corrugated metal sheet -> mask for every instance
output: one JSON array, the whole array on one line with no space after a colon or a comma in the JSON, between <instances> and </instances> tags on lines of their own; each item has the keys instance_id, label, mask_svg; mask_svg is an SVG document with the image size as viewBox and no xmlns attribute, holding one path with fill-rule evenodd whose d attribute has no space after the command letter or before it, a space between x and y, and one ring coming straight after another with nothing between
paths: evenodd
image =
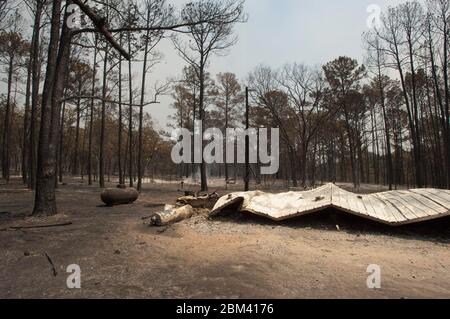
<instances>
[{"instance_id":1,"label":"corrugated metal sheet","mask_svg":"<svg viewBox=\"0 0 450 319\"><path fill-rule=\"evenodd\" d=\"M419 189L407 191L395 191L366 195L355 194L344 190L333 184L329 184L313 190L304 192L291 192L279 194L271 194L258 191L242 193L234 193L223 197L217 202L210 216L214 216L238 204L238 211L253 213L276 221L280 221L321 211L332 208L375 221L391 225L403 225L445 217L450 215L450 191L434 189Z\"/></svg>"}]
</instances>

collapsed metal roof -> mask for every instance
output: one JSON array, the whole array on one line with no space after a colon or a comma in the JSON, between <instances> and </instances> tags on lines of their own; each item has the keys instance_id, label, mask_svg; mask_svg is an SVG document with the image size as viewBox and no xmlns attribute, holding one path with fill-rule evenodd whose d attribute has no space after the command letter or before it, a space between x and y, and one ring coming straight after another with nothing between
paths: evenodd
<instances>
[{"instance_id":1,"label":"collapsed metal roof","mask_svg":"<svg viewBox=\"0 0 450 319\"><path fill-rule=\"evenodd\" d=\"M275 221L281 221L305 215L322 211L329 208L334 208L341 211L385 224L396 226L415 223L450 216L450 191L434 189L418 189L406 191L391 191L367 195L360 195L346 191L331 183L313 190L302 192L291 192L279 194L270 194L259 191L230 194L219 199L212 211L211 217L236 208L240 212L248 212L268 218Z\"/></svg>"}]
</instances>

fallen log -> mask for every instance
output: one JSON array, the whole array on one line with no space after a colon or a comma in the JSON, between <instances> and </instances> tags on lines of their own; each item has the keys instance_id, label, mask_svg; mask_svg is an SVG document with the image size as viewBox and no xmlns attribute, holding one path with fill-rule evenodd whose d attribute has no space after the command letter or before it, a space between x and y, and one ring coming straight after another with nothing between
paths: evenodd
<instances>
[{"instance_id":1,"label":"fallen log","mask_svg":"<svg viewBox=\"0 0 450 319\"><path fill-rule=\"evenodd\" d=\"M123 205L134 203L139 197L139 193L136 189L132 188L123 189L115 188L115 189L111 188L103 191L101 195L101 199L104 204L108 206Z\"/></svg>"},{"instance_id":2,"label":"fallen log","mask_svg":"<svg viewBox=\"0 0 450 319\"><path fill-rule=\"evenodd\" d=\"M32 229L47 228L60 227L69 226L73 224L72 222L68 222L64 223L52 224L38 225L20 226L12 226L8 228L15 230L28 229Z\"/></svg>"},{"instance_id":3,"label":"fallen log","mask_svg":"<svg viewBox=\"0 0 450 319\"><path fill-rule=\"evenodd\" d=\"M188 205L178 208L168 205L165 208L164 212L157 213L153 214L150 218L150 225L155 226L165 226L179 222L190 218L194 216L195 212L194 208L192 206Z\"/></svg>"}]
</instances>

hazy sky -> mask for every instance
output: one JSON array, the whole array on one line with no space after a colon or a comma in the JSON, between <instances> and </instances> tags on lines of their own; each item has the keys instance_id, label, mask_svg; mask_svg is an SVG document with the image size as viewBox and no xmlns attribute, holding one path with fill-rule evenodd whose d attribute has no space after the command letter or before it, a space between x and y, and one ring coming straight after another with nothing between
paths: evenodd
<instances>
[{"instance_id":1,"label":"hazy sky","mask_svg":"<svg viewBox=\"0 0 450 319\"><path fill-rule=\"evenodd\" d=\"M289 62L295 62L313 65L321 65L344 54L362 61L364 54L361 37L363 33L368 30L367 21L370 14L367 10L370 5L377 5L382 9L405 1L403 0L251 0L246 0L245 10L248 15L248 22L236 26L235 31L239 38L238 43L230 49L228 56L211 56L210 61L209 72L214 76L220 72L234 72L242 81L246 78L249 72L261 63L275 68ZM148 76L148 95L155 81L163 82L167 78L173 78L179 76L185 64L178 55L170 40L164 40L157 49L165 56L164 61L153 70ZM146 107L146 111L151 114L158 129L167 129L168 116L174 112L170 106L173 100L169 97L161 97L161 103ZM134 70L135 86L140 82L140 65L135 63ZM187 0L169 0L169 2L180 8ZM0 83L0 92L4 93L6 89L5 83Z\"/></svg>"},{"instance_id":2,"label":"hazy sky","mask_svg":"<svg viewBox=\"0 0 450 319\"><path fill-rule=\"evenodd\" d=\"M260 64L265 64L276 68L288 62L301 62L312 65L325 63L341 55L346 55L358 59L361 63L364 53L361 38L363 32L367 31L368 7L372 4L378 5L382 8L402 2L401 0L255 0L246 0L245 9L248 15L248 23L236 25L236 32L239 37L239 42L232 48L227 56L215 56L211 58L209 70L213 75L220 72L232 72L237 74L240 79L244 79L253 68ZM184 63L177 55L170 42L166 41L158 48L165 56L165 62L155 69L152 76L156 80L180 74ZM152 115L159 128L164 128L170 111L171 98L163 98L161 104L153 106L148 110ZM182 4L184 0L173 0L174 5Z\"/></svg>"}]
</instances>

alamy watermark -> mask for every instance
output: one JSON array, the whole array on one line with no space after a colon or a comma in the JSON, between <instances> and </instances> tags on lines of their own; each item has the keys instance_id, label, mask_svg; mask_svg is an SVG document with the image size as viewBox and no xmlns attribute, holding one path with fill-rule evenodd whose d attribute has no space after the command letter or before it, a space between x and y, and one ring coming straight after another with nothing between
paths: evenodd
<instances>
[{"instance_id":1,"label":"alamy watermark","mask_svg":"<svg viewBox=\"0 0 450 319\"><path fill-rule=\"evenodd\" d=\"M279 128L274 128L270 129L270 144L269 141L269 129L265 128L261 128L257 129L253 128L246 130L239 128L227 128L225 134L219 128L211 128L203 131L202 126L202 121L196 121L195 125L194 132L180 128L173 131L171 135L172 141L176 142L171 154L172 160L175 164L189 163L190 164L199 164L203 162L207 164L236 164L234 163L242 164L246 163L246 143L247 137L249 142L249 164L263 164L261 171L261 175L271 175L276 174L279 170ZM270 156L269 153L269 145L270 147Z\"/></svg>"},{"instance_id":2,"label":"alamy watermark","mask_svg":"<svg viewBox=\"0 0 450 319\"><path fill-rule=\"evenodd\" d=\"M66 272L71 274L67 277L66 284L68 289L81 289L81 270L80 266L76 264L72 264L67 267Z\"/></svg>"},{"instance_id":3,"label":"alamy watermark","mask_svg":"<svg viewBox=\"0 0 450 319\"><path fill-rule=\"evenodd\" d=\"M366 281L368 289L381 289L381 268L380 266L375 264L370 264L367 269L367 273L370 273Z\"/></svg>"},{"instance_id":4,"label":"alamy watermark","mask_svg":"<svg viewBox=\"0 0 450 319\"><path fill-rule=\"evenodd\" d=\"M84 15L82 15L81 11L78 5L74 4L70 4L67 8L68 17L67 18L66 23L68 28L71 29L78 29L82 27L85 24Z\"/></svg>"}]
</instances>

